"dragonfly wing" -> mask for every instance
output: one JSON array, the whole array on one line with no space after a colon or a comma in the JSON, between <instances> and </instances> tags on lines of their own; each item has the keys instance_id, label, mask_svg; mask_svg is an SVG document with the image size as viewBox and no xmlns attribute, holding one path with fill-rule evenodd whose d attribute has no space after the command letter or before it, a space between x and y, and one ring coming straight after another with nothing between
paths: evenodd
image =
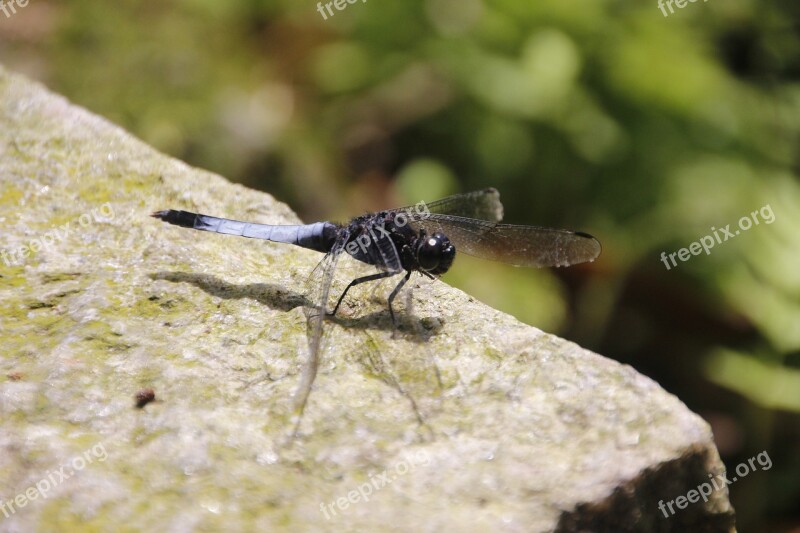
<instances>
[{"instance_id":1,"label":"dragonfly wing","mask_svg":"<svg viewBox=\"0 0 800 533\"><path fill-rule=\"evenodd\" d=\"M318 369L323 340L323 324L337 264L345 248L347 233L342 231L332 246L331 249L314 269L308 279L306 296L310 304L305 310L309 351L307 360L301 374L300 380L294 395L294 413L296 418L294 431L296 435Z\"/></svg>"},{"instance_id":2,"label":"dragonfly wing","mask_svg":"<svg viewBox=\"0 0 800 533\"><path fill-rule=\"evenodd\" d=\"M600 255L601 249L599 241L590 235L580 232L531 226L502 224L450 215L431 214L427 219L411 222L418 229L425 229L428 234L440 232L447 236L456 247L456 251L484 259L502 262L517 266L538 267L567 266L592 261Z\"/></svg>"},{"instance_id":3,"label":"dragonfly wing","mask_svg":"<svg viewBox=\"0 0 800 533\"><path fill-rule=\"evenodd\" d=\"M392 212L398 212L411 213L413 219L423 218L428 213L443 214L489 221L494 222L500 222L503 217L503 207L499 197L499 192L493 188L488 188L483 190L453 195L429 203L421 202L417 205L388 210Z\"/></svg>"}]
</instances>

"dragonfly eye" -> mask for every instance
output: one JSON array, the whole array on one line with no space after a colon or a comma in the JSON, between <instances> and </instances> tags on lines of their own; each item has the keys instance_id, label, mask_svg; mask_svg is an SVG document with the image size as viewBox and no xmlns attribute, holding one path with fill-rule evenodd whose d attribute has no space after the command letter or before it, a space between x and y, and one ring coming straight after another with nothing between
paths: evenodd
<instances>
[{"instance_id":1,"label":"dragonfly eye","mask_svg":"<svg viewBox=\"0 0 800 533\"><path fill-rule=\"evenodd\" d=\"M452 263L455 255L455 248L446 236L441 233L435 233L432 235L423 237L417 250L417 262L422 270L436 274L442 274L448 270Z\"/></svg>"}]
</instances>

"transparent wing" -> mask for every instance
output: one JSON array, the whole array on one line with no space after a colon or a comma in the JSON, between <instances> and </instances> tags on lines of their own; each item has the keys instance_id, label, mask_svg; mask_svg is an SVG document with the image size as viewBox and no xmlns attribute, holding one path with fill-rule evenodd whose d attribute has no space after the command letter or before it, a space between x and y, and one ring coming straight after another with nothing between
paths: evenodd
<instances>
[{"instance_id":1,"label":"transparent wing","mask_svg":"<svg viewBox=\"0 0 800 533\"><path fill-rule=\"evenodd\" d=\"M420 215L426 212L418 210L426 206L428 212L489 221L494 222L500 222L503 217L503 207L500 201L499 192L493 188L488 188L483 190L453 195L436 201L388 210L392 212L410 212L416 215Z\"/></svg>"},{"instance_id":2,"label":"transparent wing","mask_svg":"<svg viewBox=\"0 0 800 533\"><path fill-rule=\"evenodd\" d=\"M319 356L322 350L323 334L323 325L332 283L334 279L337 264L342 254L346 240L346 235L340 235L330 250L312 272L307 280L307 292L306 297L309 304L304 310L306 317L309 354L294 396L294 405L296 420L293 434L297 434L305 406L318 370L319 362Z\"/></svg>"},{"instance_id":3,"label":"transparent wing","mask_svg":"<svg viewBox=\"0 0 800 533\"><path fill-rule=\"evenodd\" d=\"M425 219L410 222L415 229L425 229L428 234L440 232L447 236L456 247L456 251L484 259L502 262L517 266L536 267L567 266L592 261L600 255L601 249L599 241L590 235L573 231L532 226L501 224L484 220L477 220L456 216L433 213Z\"/></svg>"}]
</instances>

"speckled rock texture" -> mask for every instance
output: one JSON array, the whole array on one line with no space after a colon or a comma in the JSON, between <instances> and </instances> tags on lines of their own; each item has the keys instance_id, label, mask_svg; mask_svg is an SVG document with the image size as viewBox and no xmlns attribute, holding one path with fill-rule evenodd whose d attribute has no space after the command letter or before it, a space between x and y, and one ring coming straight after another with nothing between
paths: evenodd
<instances>
[{"instance_id":1,"label":"speckled rock texture","mask_svg":"<svg viewBox=\"0 0 800 533\"><path fill-rule=\"evenodd\" d=\"M725 487L665 518L658 505L688 493L724 470L707 424L673 396L639 373L485 306L441 282L415 282L426 286L398 299L401 326L394 336L385 303L390 284L357 292L337 319L327 321L319 372L296 438L290 438L293 395L307 355L304 286L320 255L290 246L193 231L164 224L147 216L156 209L175 208L268 223L297 223L292 210L270 197L162 155L119 128L33 83L0 69L0 532L62 531L733 531L734 519ZM358 268L343 258L343 276Z\"/></svg>"}]
</instances>

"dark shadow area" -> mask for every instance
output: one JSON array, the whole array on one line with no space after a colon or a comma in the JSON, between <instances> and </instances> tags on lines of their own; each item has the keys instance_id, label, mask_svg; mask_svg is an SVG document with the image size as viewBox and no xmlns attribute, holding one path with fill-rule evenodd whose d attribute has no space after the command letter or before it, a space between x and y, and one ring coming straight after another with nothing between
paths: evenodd
<instances>
[{"instance_id":1,"label":"dark shadow area","mask_svg":"<svg viewBox=\"0 0 800 533\"><path fill-rule=\"evenodd\" d=\"M393 325L387 308L383 310L374 312L353 318L327 315L327 320L348 329L374 330L393 331L398 335L408 335L412 342L424 343L437 334L442 328L444 324L441 320L432 320L426 317L419 318L403 313L397 313L397 329Z\"/></svg>"},{"instance_id":2,"label":"dark shadow area","mask_svg":"<svg viewBox=\"0 0 800 533\"><path fill-rule=\"evenodd\" d=\"M229 283L215 276L182 272L160 272L149 274L150 279L169 281L175 283L189 283L211 295L225 299L238 299L251 298L272 309L287 312L299 307L310 308L312 304L305 295L275 284L261 283L240 285ZM396 330L392 323L388 309L384 304L384 309L356 317L327 316L326 320L350 329L394 331L400 334L409 334L409 341L422 343L439 333L444 324L442 320L425 317L419 318L402 313L397 313L398 321Z\"/></svg>"},{"instance_id":3,"label":"dark shadow area","mask_svg":"<svg viewBox=\"0 0 800 533\"><path fill-rule=\"evenodd\" d=\"M636 478L619 487L608 497L601 502L579 504L573 511L563 512L555 531L560 532L577 532L582 531L618 533L625 532L685 532L724 533L735 531L735 514L732 509L724 510L723 506L727 498L714 487L708 475L713 474L713 480L717 487L725 485L720 473L710 471L711 460L705 449L690 448L679 458L646 470ZM705 503L701 496L696 503L681 502L685 507L680 510L674 502L679 497L686 497L689 492L707 483L711 494Z\"/></svg>"},{"instance_id":4,"label":"dark shadow area","mask_svg":"<svg viewBox=\"0 0 800 533\"><path fill-rule=\"evenodd\" d=\"M152 280L164 280L176 283L190 283L211 295L225 299L239 299L250 298L273 309L287 312L297 307L310 305L305 296L275 284L262 283L238 285L229 283L215 276L203 274L197 274L181 272L167 272L162 271L148 275Z\"/></svg>"}]
</instances>

